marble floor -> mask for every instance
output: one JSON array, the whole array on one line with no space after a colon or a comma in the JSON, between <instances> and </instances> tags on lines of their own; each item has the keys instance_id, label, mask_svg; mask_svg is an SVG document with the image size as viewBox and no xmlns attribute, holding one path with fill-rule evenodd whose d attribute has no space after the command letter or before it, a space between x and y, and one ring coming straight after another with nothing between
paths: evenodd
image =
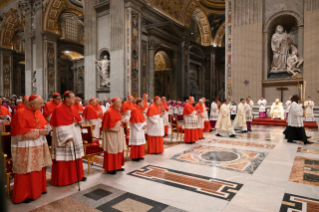
<instances>
[{"instance_id":1,"label":"marble floor","mask_svg":"<svg viewBox=\"0 0 319 212\"><path fill-rule=\"evenodd\" d=\"M216 137L214 132L204 134L205 139L193 144L185 144L175 140L171 143L169 137L165 139L165 152L160 155L146 155L144 160L139 162L127 161L125 165L125 171L113 176L105 173L101 165L101 158L96 158L90 174L87 174L87 166L84 162L84 167L88 178L87 182L81 182L81 189L79 193L77 184L61 187L52 187L48 178L48 193L28 204L12 204L8 198L7 203L9 211L90 211L139 212L154 211L175 212L179 211L202 212L257 212L261 211L300 212L314 212L319 210L319 130L306 130L316 144L307 146L300 143L287 143L282 134L284 127L253 126L253 132L246 134L238 134L237 138ZM50 179L50 169L47 169L47 175Z\"/></svg>"}]
</instances>

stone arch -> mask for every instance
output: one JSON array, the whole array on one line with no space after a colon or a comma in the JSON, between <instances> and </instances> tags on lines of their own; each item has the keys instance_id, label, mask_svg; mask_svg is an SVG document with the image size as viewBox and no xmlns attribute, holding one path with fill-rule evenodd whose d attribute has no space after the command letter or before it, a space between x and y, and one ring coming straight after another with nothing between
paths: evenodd
<instances>
[{"instance_id":1,"label":"stone arch","mask_svg":"<svg viewBox=\"0 0 319 212\"><path fill-rule=\"evenodd\" d=\"M0 46L6 48L12 48L12 44L13 36L17 33L23 31L24 31L24 20L23 20L22 24L20 20L15 18L14 15L14 9L11 8L7 14L5 22L5 25L1 32L1 41ZM16 8L15 10L17 10Z\"/></svg>"},{"instance_id":2,"label":"stone arch","mask_svg":"<svg viewBox=\"0 0 319 212\"><path fill-rule=\"evenodd\" d=\"M110 60L110 49L106 48L102 48L99 52L98 55L98 59L101 60L102 60L105 55L108 56L109 60Z\"/></svg>"},{"instance_id":3,"label":"stone arch","mask_svg":"<svg viewBox=\"0 0 319 212\"><path fill-rule=\"evenodd\" d=\"M218 29L214 38L213 39L213 43L211 44L218 46L218 47L222 47L223 43L223 38L225 35L225 22L223 22Z\"/></svg>"},{"instance_id":4,"label":"stone arch","mask_svg":"<svg viewBox=\"0 0 319 212\"><path fill-rule=\"evenodd\" d=\"M270 17L266 23L265 24L263 28L263 32L268 32L269 30L269 28L275 19L277 19L281 16L291 16L295 18L296 22L298 27L303 26L304 23L303 20L302 16L296 12L292 11L282 11L280 12L279 12Z\"/></svg>"},{"instance_id":5,"label":"stone arch","mask_svg":"<svg viewBox=\"0 0 319 212\"><path fill-rule=\"evenodd\" d=\"M194 9L193 16L197 22L198 25L200 30L201 38L201 45L206 46L207 46L211 45L212 41L212 39L209 22L208 19L203 10L198 7L197 7Z\"/></svg>"},{"instance_id":6,"label":"stone arch","mask_svg":"<svg viewBox=\"0 0 319 212\"><path fill-rule=\"evenodd\" d=\"M158 51L155 55L155 71L163 71L172 70L172 64L170 59L168 55L165 51L161 50L162 51Z\"/></svg>"},{"instance_id":7,"label":"stone arch","mask_svg":"<svg viewBox=\"0 0 319 212\"><path fill-rule=\"evenodd\" d=\"M43 25L43 30L49 32L56 34L59 34L59 27L58 20L61 14L65 12L68 12L73 13L79 16L83 14L83 10L81 10L75 7L67 0L51 0L48 5L45 11L44 10Z\"/></svg>"}]
</instances>

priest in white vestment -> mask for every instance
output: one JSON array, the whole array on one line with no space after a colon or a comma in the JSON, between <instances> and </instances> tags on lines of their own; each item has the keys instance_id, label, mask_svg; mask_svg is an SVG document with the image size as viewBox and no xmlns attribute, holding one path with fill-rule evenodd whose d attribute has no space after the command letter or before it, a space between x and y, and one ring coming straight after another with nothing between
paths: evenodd
<instances>
[{"instance_id":1,"label":"priest in white vestment","mask_svg":"<svg viewBox=\"0 0 319 212\"><path fill-rule=\"evenodd\" d=\"M246 111L250 109L249 105L244 102L246 101L242 98L241 98L239 103L236 117L233 123L234 128L236 129L240 129L242 133L248 133L247 128Z\"/></svg>"},{"instance_id":2,"label":"priest in white vestment","mask_svg":"<svg viewBox=\"0 0 319 212\"><path fill-rule=\"evenodd\" d=\"M267 103L266 98L265 100L262 96L259 101L257 103L259 106L259 118L265 118L266 116L266 107Z\"/></svg>"},{"instance_id":3,"label":"priest in white vestment","mask_svg":"<svg viewBox=\"0 0 319 212\"><path fill-rule=\"evenodd\" d=\"M287 99L286 105L287 109L286 107L286 119L288 119L288 116L291 104L292 104L291 98L290 96L288 101Z\"/></svg>"},{"instance_id":4,"label":"priest in white vestment","mask_svg":"<svg viewBox=\"0 0 319 212\"><path fill-rule=\"evenodd\" d=\"M247 131L252 131L251 128L251 124L253 117L253 109L254 103L249 96L246 100L246 112L245 110L246 115L247 127Z\"/></svg>"},{"instance_id":5,"label":"priest in white vestment","mask_svg":"<svg viewBox=\"0 0 319 212\"><path fill-rule=\"evenodd\" d=\"M218 119L216 125L216 136L220 136L219 137L223 136L236 137L235 131L234 130L231 124L230 113L230 111L228 105L228 100L226 99L220 108Z\"/></svg>"},{"instance_id":6,"label":"priest in white vestment","mask_svg":"<svg viewBox=\"0 0 319 212\"><path fill-rule=\"evenodd\" d=\"M219 115L219 111L218 107L217 102L215 99L211 104L210 117L210 122L211 126L213 129L214 130L215 130L215 126Z\"/></svg>"},{"instance_id":7,"label":"priest in white vestment","mask_svg":"<svg viewBox=\"0 0 319 212\"><path fill-rule=\"evenodd\" d=\"M279 119L283 120L284 118L284 110L282 104L279 100L280 99L276 99L276 100L273 104L271 108L271 110L270 114L272 119Z\"/></svg>"},{"instance_id":8,"label":"priest in white vestment","mask_svg":"<svg viewBox=\"0 0 319 212\"><path fill-rule=\"evenodd\" d=\"M292 102L291 106L290 106L288 118L287 122L287 126L284 132L283 133L288 142L293 143L294 140L300 141L304 141L304 145L308 144L312 144L313 142L308 141L308 138L311 138L307 137L305 132L303 120L303 111L302 104L298 104L299 100L299 95L296 94L291 98Z\"/></svg>"},{"instance_id":9,"label":"priest in white vestment","mask_svg":"<svg viewBox=\"0 0 319 212\"><path fill-rule=\"evenodd\" d=\"M131 146L130 151L130 156L133 161L139 161L144 159L145 151L145 134L144 130L146 129L146 121L145 117L143 113L143 107L144 103L141 98L138 98L136 102L136 107L132 110L130 120L130 130L129 145Z\"/></svg>"},{"instance_id":10,"label":"priest in white vestment","mask_svg":"<svg viewBox=\"0 0 319 212\"><path fill-rule=\"evenodd\" d=\"M308 96L308 99L304 102L305 114L306 121L314 121L314 113L313 115L314 102L312 101L310 96Z\"/></svg>"}]
</instances>

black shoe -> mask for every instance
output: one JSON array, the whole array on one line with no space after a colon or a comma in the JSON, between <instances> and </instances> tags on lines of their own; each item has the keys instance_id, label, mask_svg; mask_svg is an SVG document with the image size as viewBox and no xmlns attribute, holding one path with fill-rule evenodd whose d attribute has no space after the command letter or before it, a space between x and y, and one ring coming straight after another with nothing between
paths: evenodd
<instances>
[{"instance_id":1,"label":"black shoe","mask_svg":"<svg viewBox=\"0 0 319 212\"><path fill-rule=\"evenodd\" d=\"M81 181L85 182L86 180L87 182L87 177L83 177Z\"/></svg>"},{"instance_id":2,"label":"black shoe","mask_svg":"<svg viewBox=\"0 0 319 212\"><path fill-rule=\"evenodd\" d=\"M116 171L107 171L108 174L115 175L116 173Z\"/></svg>"},{"instance_id":3,"label":"black shoe","mask_svg":"<svg viewBox=\"0 0 319 212\"><path fill-rule=\"evenodd\" d=\"M232 138L237 136L234 134L233 134L228 137L232 137Z\"/></svg>"},{"instance_id":4,"label":"black shoe","mask_svg":"<svg viewBox=\"0 0 319 212\"><path fill-rule=\"evenodd\" d=\"M33 201L30 199L25 199L27 200L23 201L23 203L29 203Z\"/></svg>"},{"instance_id":5,"label":"black shoe","mask_svg":"<svg viewBox=\"0 0 319 212\"><path fill-rule=\"evenodd\" d=\"M165 134L164 137L167 137L168 135L169 134Z\"/></svg>"},{"instance_id":6,"label":"black shoe","mask_svg":"<svg viewBox=\"0 0 319 212\"><path fill-rule=\"evenodd\" d=\"M307 136L306 135L307 139L309 139L313 136Z\"/></svg>"},{"instance_id":7,"label":"black shoe","mask_svg":"<svg viewBox=\"0 0 319 212\"><path fill-rule=\"evenodd\" d=\"M248 130L248 132L252 132L252 130Z\"/></svg>"},{"instance_id":8,"label":"black shoe","mask_svg":"<svg viewBox=\"0 0 319 212\"><path fill-rule=\"evenodd\" d=\"M217 133L216 136L221 137L223 137L221 135Z\"/></svg>"},{"instance_id":9,"label":"black shoe","mask_svg":"<svg viewBox=\"0 0 319 212\"><path fill-rule=\"evenodd\" d=\"M243 131L240 133L247 133L249 131Z\"/></svg>"},{"instance_id":10,"label":"black shoe","mask_svg":"<svg viewBox=\"0 0 319 212\"><path fill-rule=\"evenodd\" d=\"M144 158L139 158L139 160L144 160Z\"/></svg>"},{"instance_id":11,"label":"black shoe","mask_svg":"<svg viewBox=\"0 0 319 212\"><path fill-rule=\"evenodd\" d=\"M131 160L137 162L141 159L135 158L133 159Z\"/></svg>"},{"instance_id":12,"label":"black shoe","mask_svg":"<svg viewBox=\"0 0 319 212\"><path fill-rule=\"evenodd\" d=\"M314 142L307 141L307 142L303 144L305 145L309 144L307 145L312 144L314 143Z\"/></svg>"},{"instance_id":13,"label":"black shoe","mask_svg":"<svg viewBox=\"0 0 319 212\"><path fill-rule=\"evenodd\" d=\"M125 169L123 168L120 169L116 171L125 171Z\"/></svg>"},{"instance_id":14,"label":"black shoe","mask_svg":"<svg viewBox=\"0 0 319 212\"><path fill-rule=\"evenodd\" d=\"M42 192L42 195L47 194L47 192Z\"/></svg>"},{"instance_id":15,"label":"black shoe","mask_svg":"<svg viewBox=\"0 0 319 212\"><path fill-rule=\"evenodd\" d=\"M293 143L295 143L293 141L289 140L286 142Z\"/></svg>"},{"instance_id":16,"label":"black shoe","mask_svg":"<svg viewBox=\"0 0 319 212\"><path fill-rule=\"evenodd\" d=\"M208 132L213 132L215 130L212 129Z\"/></svg>"}]
</instances>

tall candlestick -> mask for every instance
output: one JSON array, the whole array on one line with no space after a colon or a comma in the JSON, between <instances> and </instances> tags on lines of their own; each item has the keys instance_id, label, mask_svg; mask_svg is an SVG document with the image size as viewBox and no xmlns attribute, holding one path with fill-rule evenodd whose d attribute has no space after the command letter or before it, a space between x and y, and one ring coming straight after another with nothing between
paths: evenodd
<instances>
[{"instance_id":1,"label":"tall candlestick","mask_svg":"<svg viewBox=\"0 0 319 212\"><path fill-rule=\"evenodd\" d=\"M301 84L300 96L300 100L302 100L303 89L302 88L303 86Z\"/></svg>"},{"instance_id":2,"label":"tall candlestick","mask_svg":"<svg viewBox=\"0 0 319 212\"><path fill-rule=\"evenodd\" d=\"M306 98L305 94L306 88L306 81L304 81L304 93L303 96L305 100Z\"/></svg>"}]
</instances>

